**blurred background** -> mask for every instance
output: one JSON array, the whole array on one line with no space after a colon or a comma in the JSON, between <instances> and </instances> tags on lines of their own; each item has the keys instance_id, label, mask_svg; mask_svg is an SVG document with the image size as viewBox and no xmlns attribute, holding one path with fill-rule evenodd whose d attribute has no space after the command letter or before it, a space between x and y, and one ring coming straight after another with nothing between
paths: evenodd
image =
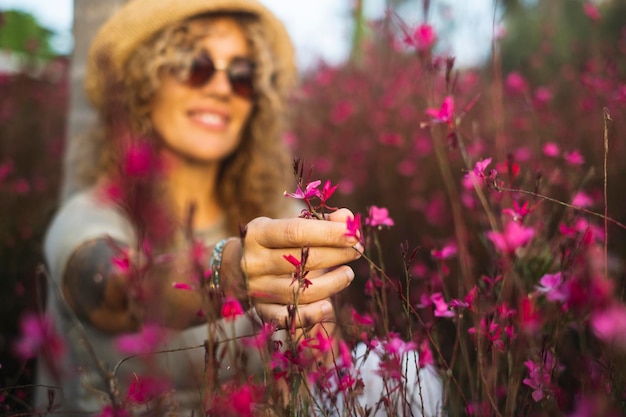
<instances>
[{"instance_id":1,"label":"blurred background","mask_svg":"<svg viewBox=\"0 0 626 417\"><path fill-rule=\"evenodd\" d=\"M492 156L503 173L517 165L525 178L537 178L538 173L576 170L576 177L551 181L550 190L565 201L571 201L573 188L588 190L588 208L598 208L603 158L603 107L611 111L612 156L624 154L623 134L626 97L626 0L430 0L318 0L313 2L264 0L284 21L296 44L302 84L293 99L292 127L285 139L296 154L312 164L316 176L340 184L336 204L364 212L372 205L387 207L397 226L381 234L390 275L401 276L404 268L399 258L400 241L423 248L412 272L424 277L438 268L428 254L447 245L451 235L450 190L442 185L445 174L437 165L430 133L421 127L427 108L438 107L446 95L454 95L458 113L467 111L462 126L467 133L467 150L474 161ZM60 200L64 149L93 117L82 94L81 77L86 49L97 26L124 0L0 0L0 263L0 387L25 387L0 392L0 402L7 411L17 409L28 400L34 362L16 359L12 348L23 312L41 309L45 280L39 273L42 235ZM622 183L625 168L617 156L609 160L610 199L609 214L621 222L626 222ZM462 180L468 166L459 153L459 138L447 137L445 146L458 192L469 210L475 202L463 194ZM406 42L424 22L432 26L437 41L425 51L411 46ZM624 255L624 232L618 230L610 242L617 257ZM555 144L558 155L545 153L544 145ZM363 289L354 284L350 300ZM468 219L469 229L481 219ZM577 152L582 158L572 163Z\"/></svg>"}]
</instances>

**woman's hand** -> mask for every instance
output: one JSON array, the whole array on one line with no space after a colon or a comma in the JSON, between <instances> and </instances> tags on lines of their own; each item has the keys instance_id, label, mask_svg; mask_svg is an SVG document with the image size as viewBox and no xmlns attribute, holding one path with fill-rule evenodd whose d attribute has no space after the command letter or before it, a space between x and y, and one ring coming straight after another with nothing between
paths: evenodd
<instances>
[{"instance_id":1,"label":"woman's hand","mask_svg":"<svg viewBox=\"0 0 626 417\"><path fill-rule=\"evenodd\" d=\"M328 221L295 218L274 220L266 218L258 218L249 223L244 241L240 265L247 279L248 294L254 302L258 313L264 321L274 320L281 324L285 323L288 316L287 305L298 303L297 326L304 326L334 318L333 307L327 299L347 287L354 277L354 272L348 265L342 265L360 257L358 240L352 236L346 236L346 219L353 216L349 210L341 209L329 215ZM303 271L313 271L306 276L312 283L305 289L300 288L293 278L296 267L284 258L290 255L301 261L302 248L308 248L308 255Z\"/></svg>"}]
</instances>

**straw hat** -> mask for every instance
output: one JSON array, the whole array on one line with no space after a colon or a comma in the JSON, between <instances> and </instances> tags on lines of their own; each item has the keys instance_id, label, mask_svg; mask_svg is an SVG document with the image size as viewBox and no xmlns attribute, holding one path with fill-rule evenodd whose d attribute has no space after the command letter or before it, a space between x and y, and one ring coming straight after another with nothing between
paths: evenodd
<instances>
[{"instance_id":1,"label":"straw hat","mask_svg":"<svg viewBox=\"0 0 626 417\"><path fill-rule=\"evenodd\" d=\"M85 88L87 96L93 105L98 107L102 104L107 77L111 76L111 70L116 74L120 74L130 55L135 48L169 25L200 14L215 12L247 12L259 17L267 29L268 42L274 53L277 66L276 82L280 89L292 84L296 76L296 69L293 46L284 25L272 12L256 0L131 0L122 7L101 27L92 43L88 54L85 81ZM107 64L113 66L104 71L99 66L103 58L107 60Z\"/></svg>"}]
</instances>

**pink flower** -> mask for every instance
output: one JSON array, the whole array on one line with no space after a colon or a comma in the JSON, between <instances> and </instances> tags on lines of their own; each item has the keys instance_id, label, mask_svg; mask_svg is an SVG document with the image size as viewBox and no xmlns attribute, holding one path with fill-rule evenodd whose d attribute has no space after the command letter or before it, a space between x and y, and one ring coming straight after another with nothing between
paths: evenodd
<instances>
[{"instance_id":1,"label":"pink flower","mask_svg":"<svg viewBox=\"0 0 626 417\"><path fill-rule=\"evenodd\" d=\"M230 397L233 408L235 412L233 415L244 417L252 417L255 415L254 410L254 404L259 395L250 385L244 384L238 389L232 391Z\"/></svg>"},{"instance_id":2,"label":"pink flower","mask_svg":"<svg viewBox=\"0 0 626 417\"><path fill-rule=\"evenodd\" d=\"M353 237L360 238L361 234L360 230L361 228L361 217L359 212L353 217L347 217L346 222L347 230L345 234L348 237Z\"/></svg>"},{"instance_id":3,"label":"pink flower","mask_svg":"<svg viewBox=\"0 0 626 417\"><path fill-rule=\"evenodd\" d=\"M302 346L318 350L323 353L331 351L333 345L333 341L332 337L327 337L324 330L320 329L320 330L316 332L315 337L311 338L307 338L302 341Z\"/></svg>"},{"instance_id":4,"label":"pink flower","mask_svg":"<svg viewBox=\"0 0 626 417\"><path fill-rule=\"evenodd\" d=\"M551 301L565 302L568 297L567 291L564 291L562 275L561 272L558 272L554 274L545 274L540 280L540 285L536 286L537 291L541 294L545 294L547 299Z\"/></svg>"},{"instance_id":5,"label":"pink flower","mask_svg":"<svg viewBox=\"0 0 626 417\"><path fill-rule=\"evenodd\" d=\"M416 343L412 341L408 342L401 339L396 333L390 332L390 337L384 345L384 349L386 353L393 355L402 355L407 352L415 350L417 347Z\"/></svg>"},{"instance_id":6,"label":"pink flower","mask_svg":"<svg viewBox=\"0 0 626 417\"><path fill-rule=\"evenodd\" d=\"M454 311L450 310L449 306L445 301L442 294L438 292L431 295L430 299L435 307L434 314L437 317L453 317L456 315Z\"/></svg>"},{"instance_id":7,"label":"pink flower","mask_svg":"<svg viewBox=\"0 0 626 417\"><path fill-rule=\"evenodd\" d=\"M531 360L524 361L524 364L527 368L529 373L529 377L524 379L523 383L533 389L532 397L534 401L538 402L546 396L546 393L552 392L551 375L555 368L558 370L562 368L557 365L550 352L545 352L543 363L536 363Z\"/></svg>"},{"instance_id":8,"label":"pink flower","mask_svg":"<svg viewBox=\"0 0 626 417\"><path fill-rule=\"evenodd\" d=\"M449 307L455 309L467 308L471 309L474 304L478 292L478 288L475 284L472 289L468 293L463 300L456 299L452 299L449 303Z\"/></svg>"},{"instance_id":9,"label":"pink flower","mask_svg":"<svg viewBox=\"0 0 626 417\"><path fill-rule=\"evenodd\" d=\"M0 182L1 182L12 172L14 168L14 164L12 160L7 161L0 164Z\"/></svg>"},{"instance_id":10,"label":"pink flower","mask_svg":"<svg viewBox=\"0 0 626 417\"><path fill-rule=\"evenodd\" d=\"M414 32L412 36L407 35L404 40L407 45L415 47L419 51L424 51L430 49L436 43L437 37L435 32L432 26L428 24L424 23L417 27Z\"/></svg>"},{"instance_id":11,"label":"pink flower","mask_svg":"<svg viewBox=\"0 0 626 417\"><path fill-rule=\"evenodd\" d=\"M127 249L123 249L115 256L110 259L116 269L120 272L124 274L130 271L131 262L129 252Z\"/></svg>"},{"instance_id":12,"label":"pink flower","mask_svg":"<svg viewBox=\"0 0 626 417\"><path fill-rule=\"evenodd\" d=\"M143 376L135 375L135 376L128 389L127 398L130 402L142 404L150 401L168 392L171 388L171 383L166 379L158 378L151 376Z\"/></svg>"},{"instance_id":13,"label":"pink flower","mask_svg":"<svg viewBox=\"0 0 626 417\"><path fill-rule=\"evenodd\" d=\"M475 165L473 171L474 175L479 178L484 178L488 175L485 175L485 171L487 167L491 164L492 160L492 158L486 158L486 159L478 161Z\"/></svg>"},{"instance_id":14,"label":"pink flower","mask_svg":"<svg viewBox=\"0 0 626 417\"><path fill-rule=\"evenodd\" d=\"M320 191L316 188L321 184L321 180L317 180L309 183L305 186L304 192L299 185L295 193L289 193L285 190L284 195L297 199L302 199L306 200L311 198L320 196Z\"/></svg>"},{"instance_id":15,"label":"pink flower","mask_svg":"<svg viewBox=\"0 0 626 417\"><path fill-rule=\"evenodd\" d=\"M583 10L590 20L595 21L601 20L601 16L596 6L590 2L585 2L583 5Z\"/></svg>"},{"instance_id":16,"label":"pink flower","mask_svg":"<svg viewBox=\"0 0 626 417\"><path fill-rule=\"evenodd\" d=\"M591 196L586 193L582 191L578 191L580 192L577 192L572 200L572 205L585 208L588 207L593 206L594 202Z\"/></svg>"},{"instance_id":17,"label":"pink flower","mask_svg":"<svg viewBox=\"0 0 626 417\"><path fill-rule=\"evenodd\" d=\"M426 115L431 117L433 122L440 123L451 123L454 115L454 100L451 96L447 96L439 109L434 108L430 108L426 109Z\"/></svg>"},{"instance_id":18,"label":"pink flower","mask_svg":"<svg viewBox=\"0 0 626 417\"><path fill-rule=\"evenodd\" d=\"M29 359L35 357L42 352L47 361L59 361L65 350L65 343L56 332L48 316L31 313L27 313L22 316L20 322L20 335L15 344L16 355L24 359Z\"/></svg>"},{"instance_id":19,"label":"pink flower","mask_svg":"<svg viewBox=\"0 0 626 417\"><path fill-rule=\"evenodd\" d=\"M174 289L187 290L191 290L193 289L188 283L178 282L174 282L173 281L172 286Z\"/></svg>"},{"instance_id":20,"label":"pink flower","mask_svg":"<svg viewBox=\"0 0 626 417\"><path fill-rule=\"evenodd\" d=\"M158 164L152 148L149 143L145 142L133 143L126 148L124 163L124 170L123 172L125 176L139 178L144 177L153 173Z\"/></svg>"},{"instance_id":21,"label":"pink flower","mask_svg":"<svg viewBox=\"0 0 626 417\"><path fill-rule=\"evenodd\" d=\"M371 206L369 210L369 215L366 219L366 225L373 227L390 226L388 227L394 226L394 221L389 217L388 213L388 209L383 207Z\"/></svg>"},{"instance_id":22,"label":"pink flower","mask_svg":"<svg viewBox=\"0 0 626 417\"><path fill-rule=\"evenodd\" d=\"M577 150L573 150L573 151L564 153L563 157L568 164L572 165L583 165L585 161L584 158L581 153Z\"/></svg>"},{"instance_id":23,"label":"pink flower","mask_svg":"<svg viewBox=\"0 0 626 417\"><path fill-rule=\"evenodd\" d=\"M117 337L115 344L116 347L121 353L131 355L145 354L155 351L162 341L166 334L166 331L160 326L153 324L145 324L140 332L127 334Z\"/></svg>"},{"instance_id":24,"label":"pink flower","mask_svg":"<svg viewBox=\"0 0 626 417\"><path fill-rule=\"evenodd\" d=\"M449 259L457 255L458 251L456 243L451 243L446 245L440 250L435 249L431 250L431 256L436 259L442 260Z\"/></svg>"},{"instance_id":25,"label":"pink flower","mask_svg":"<svg viewBox=\"0 0 626 417\"><path fill-rule=\"evenodd\" d=\"M528 243L533 237L535 233L534 229L527 227L525 227L517 222L508 222L503 232L489 231L487 233L487 237L492 241L497 251L508 254L513 254L517 249L522 247Z\"/></svg>"},{"instance_id":26,"label":"pink flower","mask_svg":"<svg viewBox=\"0 0 626 417\"><path fill-rule=\"evenodd\" d=\"M372 318L369 314L362 315L358 314L356 310L353 308L351 312L351 316L354 323L361 325L365 325L367 326L372 325L374 324L374 320Z\"/></svg>"},{"instance_id":27,"label":"pink flower","mask_svg":"<svg viewBox=\"0 0 626 417\"><path fill-rule=\"evenodd\" d=\"M520 73L516 72L510 72L506 78L505 83L508 90L512 92L521 94L526 92L528 88L527 82Z\"/></svg>"},{"instance_id":28,"label":"pink flower","mask_svg":"<svg viewBox=\"0 0 626 417\"><path fill-rule=\"evenodd\" d=\"M231 321L235 320L238 316L242 315L244 312L243 308L238 300L232 297L226 297L222 305L221 313L223 318L227 321Z\"/></svg>"},{"instance_id":29,"label":"pink flower","mask_svg":"<svg viewBox=\"0 0 626 417\"><path fill-rule=\"evenodd\" d=\"M418 366L420 369L430 365L434 364L433 354L428 341L426 340L421 342L418 349L419 357L418 362Z\"/></svg>"},{"instance_id":30,"label":"pink flower","mask_svg":"<svg viewBox=\"0 0 626 417\"><path fill-rule=\"evenodd\" d=\"M295 267L299 269L301 266L301 261L294 256L290 254L288 255L283 255L283 258L293 265Z\"/></svg>"},{"instance_id":31,"label":"pink flower","mask_svg":"<svg viewBox=\"0 0 626 417\"><path fill-rule=\"evenodd\" d=\"M275 327L270 323L264 323L260 330L255 336L247 338L242 339L243 344L247 346L259 349L266 347L271 340L272 335L275 333Z\"/></svg>"},{"instance_id":32,"label":"pink flower","mask_svg":"<svg viewBox=\"0 0 626 417\"><path fill-rule=\"evenodd\" d=\"M342 124L348 120L350 116L354 114L354 105L348 101L344 100L338 102L332 110L330 117L331 121L335 124Z\"/></svg>"},{"instance_id":33,"label":"pink flower","mask_svg":"<svg viewBox=\"0 0 626 417\"><path fill-rule=\"evenodd\" d=\"M560 152L559 146L556 143L552 142L548 142L544 144L543 149L543 153L547 156L551 157L555 157L559 156Z\"/></svg>"},{"instance_id":34,"label":"pink flower","mask_svg":"<svg viewBox=\"0 0 626 417\"><path fill-rule=\"evenodd\" d=\"M320 199L323 205L327 207L326 204L327 200L332 196L338 187L338 184L333 186L330 180L327 180L324 184L319 196Z\"/></svg>"},{"instance_id":35,"label":"pink flower","mask_svg":"<svg viewBox=\"0 0 626 417\"><path fill-rule=\"evenodd\" d=\"M623 349L626 349L626 307L621 304L615 304L602 311L597 311L592 314L590 321L590 326L595 335L601 340L607 343L613 343Z\"/></svg>"},{"instance_id":36,"label":"pink flower","mask_svg":"<svg viewBox=\"0 0 626 417\"><path fill-rule=\"evenodd\" d=\"M344 340L339 340L339 351L340 364L342 368L348 369L352 369L353 365L353 358L350 350Z\"/></svg>"},{"instance_id":37,"label":"pink flower","mask_svg":"<svg viewBox=\"0 0 626 417\"><path fill-rule=\"evenodd\" d=\"M535 92L534 96L536 104L540 105L544 105L548 103L552 98L552 94L550 90L546 87L538 87Z\"/></svg>"},{"instance_id":38,"label":"pink flower","mask_svg":"<svg viewBox=\"0 0 626 417\"><path fill-rule=\"evenodd\" d=\"M520 206L516 199L513 203L514 207L513 209L507 208L502 210L503 214L507 214L511 216L513 221L518 222L522 221L526 215L530 213L529 206L529 201L524 202L524 204Z\"/></svg>"}]
</instances>

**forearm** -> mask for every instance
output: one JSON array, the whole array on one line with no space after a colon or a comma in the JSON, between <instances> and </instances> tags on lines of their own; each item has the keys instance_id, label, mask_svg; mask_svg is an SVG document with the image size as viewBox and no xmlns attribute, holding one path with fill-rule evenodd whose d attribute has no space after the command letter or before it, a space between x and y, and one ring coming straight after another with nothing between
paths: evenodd
<instances>
[{"instance_id":1,"label":"forearm","mask_svg":"<svg viewBox=\"0 0 626 417\"><path fill-rule=\"evenodd\" d=\"M212 277L210 268L211 258L215 251L215 245L208 246L202 254L194 259L179 255L178 259L173 259L171 264L155 268L151 275L157 283L151 294L147 303L150 312L149 316L159 321L164 325L171 328L185 328L221 319L223 301L227 298L233 298L239 301L244 307L248 307L248 297L243 273L240 266L241 252L241 239L231 238L224 244L219 263L215 266L220 279ZM150 309L149 304L156 306ZM153 302L160 299L160 302Z\"/></svg>"}]
</instances>

